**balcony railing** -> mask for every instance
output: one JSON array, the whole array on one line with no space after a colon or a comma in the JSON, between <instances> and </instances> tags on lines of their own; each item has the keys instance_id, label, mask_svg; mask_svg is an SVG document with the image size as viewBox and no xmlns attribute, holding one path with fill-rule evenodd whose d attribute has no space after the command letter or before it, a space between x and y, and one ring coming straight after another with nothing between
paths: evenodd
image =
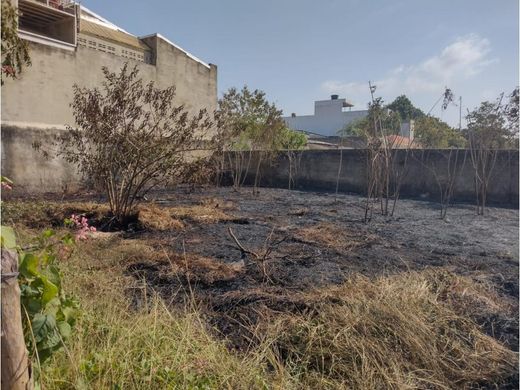
<instances>
[{"instance_id":1,"label":"balcony railing","mask_svg":"<svg viewBox=\"0 0 520 390\"><path fill-rule=\"evenodd\" d=\"M19 0L18 5L20 13L19 22L19 33L22 38L40 43L46 43L54 45L64 45L69 48L74 48L76 44L77 22L76 18L77 8L77 3L71 0Z\"/></svg>"},{"instance_id":2,"label":"balcony railing","mask_svg":"<svg viewBox=\"0 0 520 390\"><path fill-rule=\"evenodd\" d=\"M73 0L35 0L35 1L46 5L53 8L64 11L68 11L73 10L73 5L74 7L75 1Z\"/></svg>"}]
</instances>

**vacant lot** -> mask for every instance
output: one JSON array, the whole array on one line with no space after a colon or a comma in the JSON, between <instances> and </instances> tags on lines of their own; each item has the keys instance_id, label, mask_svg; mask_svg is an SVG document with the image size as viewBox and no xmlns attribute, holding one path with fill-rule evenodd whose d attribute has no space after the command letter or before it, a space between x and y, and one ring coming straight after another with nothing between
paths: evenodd
<instances>
[{"instance_id":1,"label":"vacant lot","mask_svg":"<svg viewBox=\"0 0 520 390\"><path fill-rule=\"evenodd\" d=\"M518 210L490 208L487 216L476 216L472 205L458 205L448 210L448 221L440 220L438 206L427 202L400 200L393 219L374 214L371 222L363 223L364 199L355 196L263 189L254 197L248 188L239 193L227 188L194 192L159 193L141 205L138 217L125 232L101 233L84 245L82 255L72 260L68 270L70 287L93 311L110 306L111 294L117 294L116 302L138 322L150 311L151 298L155 293L173 314L194 310L212 340L234 356L223 358L229 366L214 363L209 355L201 359L190 346L186 359L194 358L175 367L177 379L149 379L151 389L188 383L181 373L201 372L210 388L382 388L517 387L518 325ZM105 206L83 200L40 203L12 201L4 205L4 219L23 220L30 230L56 223L69 212L83 212L102 229L107 211ZM135 366L121 367L121 377L101 377L103 369L86 373L70 368L71 384L80 380L94 386L124 385L137 389L144 382L125 382L125 371L136 373ZM164 365L161 348L154 344L154 368ZM77 344L70 349L78 353L78 361L88 360L94 351L77 349ZM102 359L108 367L112 376L118 370ZM63 387L52 380L49 387ZM168 324L160 329L168 334Z\"/></svg>"},{"instance_id":2,"label":"vacant lot","mask_svg":"<svg viewBox=\"0 0 520 390\"><path fill-rule=\"evenodd\" d=\"M156 262L149 259L140 259L128 268L136 276L144 276L150 285L167 296L191 287L197 298L209 303L219 313L229 306L236 312L238 307L273 303L277 308L281 303L277 301L294 293L342 283L354 274L362 274L371 278L434 267L467 276L496 290L503 300L511 302L517 311L518 282L518 210L491 208L485 217L476 216L471 205L458 205L448 211L448 221L439 219L438 205L427 202L400 200L393 218L382 217L375 212L370 223L364 223L364 200L356 196L264 189L255 197L245 188L241 194L228 189L216 189L197 194L157 195L156 204L167 207L181 204L185 206L202 205L208 208L195 215L172 213L186 223L184 228L171 231L137 233L136 237L155 241L157 245L181 256L204 258L213 265L220 263L230 266L231 271L210 273L197 270L197 266L179 269L172 273L171 263L166 259ZM503 318L482 319L495 337L504 339L514 350L518 350L518 325ZM260 255L267 249L272 250L265 259L266 277L261 271L262 266L254 256L243 252L229 233L230 228L243 248ZM223 331L227 332L232 325L224 320ZM273 295L274 302L261 294ZM243 328L240 321L235 327ZM249 297L241 301L240 295Z\"/></svg>"}]
</instances>

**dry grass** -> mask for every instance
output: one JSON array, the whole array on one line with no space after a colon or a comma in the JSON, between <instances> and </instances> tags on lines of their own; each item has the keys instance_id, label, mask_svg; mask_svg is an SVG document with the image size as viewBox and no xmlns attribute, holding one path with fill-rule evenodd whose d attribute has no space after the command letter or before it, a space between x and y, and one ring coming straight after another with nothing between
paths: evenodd
<instances>
[{"instance_id":1,"label":"dry grass","mask_svg":"<svg viewBox=\"0 0 520 390\"><path fill-rule=\"evenodd\" d=\"M298 208L292 209L288 211L288 215L297 216L303 216L309 213L310 211L310 209L305 207L303 208Z\"/></svg>"},{"instance_id":2,"label":"dry grass","mask_svg":"<svg viewBox=\"0 0 520 390\"><path fill-rule=\"evenodd\" d=\"M473 320L514 314L513 308L483 280L478 281L439 269L380 277L374 280L355 275L342 285L308 292L292 292L280 287L266 286L231 292L214 298L238 311L249 302L258 302L251 310L259 319L253 331L258 341L250 350L240 354L228 350L224 341L217 339L201 313L190 303L183 309L167 307L143 282L126 273L127 266L134 262L156 263L161 277L182 277L192 282L208 284L237 277L244 271L242 263L229 264L191 254L181 255L165 250L156 242L123 238L114 233L80 243L74 256L61 267L64 273L64 288L79 299L83 313L65 350L58 352L43 369L42 378L45 389L305 389L438 389L492 387L505 382L514 387L519 356L486 334ZM81 203L24 205L2 205L4 215L39 228L71 212L81 212L102 213L105 206ZM299 230L297 237L342 251L368 244L370 239L330 224L320 224ZM205 204L190 207L147 209L149 219L162 219L153 229L176 229L165 216L211 223L228 217L218 206ZM23 228L19 240L35 235L36 231ZM137 298L141 305L133 305Z\"/></svg>"},{"instance_id":3,"label":"dry grass","mask_svg":"<svg viewBox=\"0 0 520 390\"><path fill-rule=\"evenodd\" d=\"M225 344L212 336L199 312L189 305L184 309L167 308L163 302L139 281L124 273L125 265L130 259L151 256L159 257L160 253L143 240L124 240L114 234L110 239L90 240L81 244L75 255L67 265L63 265L65 289L80 299L82 314L74 330L73 337L67 344L66 350L58 352L44 368L42 375L44 389L240 389L266 389L266 382L274 383L266 374L265 368L255 355L239 356L227 351ZM140 297L141 304L139 308L132 306L132 296ZM276 384L275 388L286 388Z\"/></svg>"},{"instance_id":4,"label":"dry grass","mask_svg":"<svg viewBox=\"0 0 520 390\"><path fill-rule=\"evenodd\" d=\"M187 206L183 207L173 207L169 208L170 211L175 218L192 220L201 223L216 223L220 221L232 220L234 218L228 215L218 207L211 205L202 205Z\"/></svg>"},{"instance_id":5,"label":"dry grass","mask_svg":"<svg viewBox=\"0 0 520 390\"><path fill-rule=\"evenodd\" d=\"M308 298L311 309L302 314L287 314L281 316L265 329L262 340L275 346L280 357L291 371L291 376L298 376L306 388L401 389L429 388L442 389L477 387L484 382L498 384L515 374L518 361L517 355L494 339L484 334L478 326L467 317L466 313L476 302L483 307L479 310L494 310L499 303L494 300L494 293L473 285L470 280L442 271L411 272L391 277L382 277L374 281L358 275L341 286L317 292ZM453 302L461 303L454 307Z\"/></svg>"},{"instance_id":6,"label":"dry grass","mask_svg":"<svg viewBox=\"0 0 520 390\"><path fill-rule=\"evenodd\" d=\"M236 209L236 205L234 202L214 197L210 197L208 198L204 198L200 200L200 204L204 206L210 206L208 207L218 208L222 210L234 210Z\"/></svg>"},{"instance_id":7,"label":"dry grass","mask_svg":"<svg viewBox=\"0 0 520 390\"><path fill-rule=\"evenodd\" d=\"M143 227L149 230L163 231L170 230L183 230L185 227L184 223L178 219L172 217L170 210L167 208L160 207L152 203L148 204L143 204L138 207L138 219Z\"/></svg>"},{"instance_id":8,"label":"dry grass","mask_svg":"<svg viewBox=\"0 0 520 390\"><path fill-rule=\"evenodd\" d=\"M42 202L14 200L10 200L1 203L3 223L15 224L16 225L22 224L31 228L43 228L51 226L63 226L63 222L65 218L69 218L73 214L81 214L85 215L90 219L99 219L109 213L109 208L106 204L102 204L91 202Z\"/></svg>"},{"instance_id":9,"label":"dry grass","mask_svg":"<svg viewBox=\"0 0 520 390\"><path fill-rule=\"evenodd\" d=\"M180 255L178 254L168 254L168 262L169 268L163 270L163 275L167 276L172 274L181 276L193 283L199 282L205 284L212 284L216 282L232 280L240 274L244 272L244 262L228 263L205 257L193 254Z\"/></svg>"},{"instance_id":10,"label":"dry grass","mask_svg":"<svg viewBox=\"0 0 520 390\"><path fill-rule=\"evenodd\" d=\"M363 232L351 230L345 227L341 227L331 223L321 223L303 228L296 232L295 237L299 240L306 243L323 245L333 249L340 253L345 253L354 249L368 245L376 238Z\"/></svg>"}]
</instances>

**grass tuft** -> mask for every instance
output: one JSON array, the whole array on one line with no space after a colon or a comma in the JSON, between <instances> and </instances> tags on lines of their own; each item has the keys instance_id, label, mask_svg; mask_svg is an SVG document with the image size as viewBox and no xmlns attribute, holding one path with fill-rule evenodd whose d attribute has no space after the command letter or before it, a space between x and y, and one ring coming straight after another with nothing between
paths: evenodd
<instances>
[{"instance_id":1,"label":"grass tuft","mask_svg":"<svg viewBox=\"0 0 520 390\"><path fill-rule=\"evenodd\" d=\"M344 388L367 389L382 388L405 389L426 388L441 389L477 387L484 383L498 385L517 373L518 356L493 338L485 335L479 327L466 316L467 306L476 296L468 298L459 287L463 284L473 286L469 280L444 271L407 272L398 276L381 277L374 281L361 276L353 277L342 286L316 292L314 297L309 297L311 309L299 314L292 313L280 316L264 329L262 340L274 346L279 357L290 370L292 376L298 377L307 388ZM492 293L479 288L473 288L479 302L493 310L496 303L489 301ZM454 301L467 303L454 306Z\"/></svg>"}]
</instances>

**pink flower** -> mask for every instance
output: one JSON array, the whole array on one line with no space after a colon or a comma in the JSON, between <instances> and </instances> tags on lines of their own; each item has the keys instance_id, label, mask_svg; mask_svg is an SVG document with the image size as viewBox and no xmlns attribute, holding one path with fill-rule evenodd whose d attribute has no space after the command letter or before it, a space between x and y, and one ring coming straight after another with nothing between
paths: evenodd
<instances>
[{"instance_id":1,"label":"pink flower","mask_svg":"<svg viewBox=\"0 0 520 390\"><path fill-rule=\"evenodd\" d=\"M86 217L82 216L78 216L72 213L71 218L71 219L74 225L77 230L75 237L76 240L86 240L88 237L87 233L95 232L96 228L88 225L88 220Z\"/></svg>"},{"instance_id":2,"label":"pink flower","mask_svg":"<svg viewBox=\"0 0 520 390\"><path fill-rule=\"evenodd\" d=\"M1 187L4 189L8 190L12 190L12 186L5 182L1 182Z\"/></svg>"}]
</instances>

